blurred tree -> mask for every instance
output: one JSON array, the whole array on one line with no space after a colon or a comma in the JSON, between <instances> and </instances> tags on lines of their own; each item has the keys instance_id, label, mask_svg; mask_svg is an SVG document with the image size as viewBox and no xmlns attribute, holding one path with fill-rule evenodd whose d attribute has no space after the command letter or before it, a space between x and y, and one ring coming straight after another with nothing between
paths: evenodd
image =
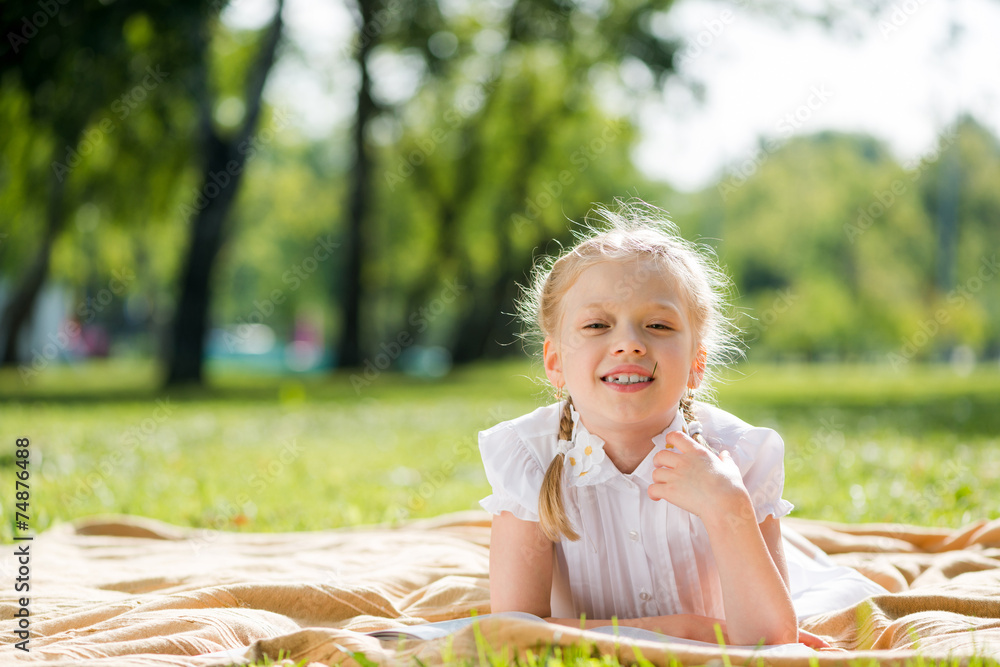
<instances>
[{"instance_id":1,"label":"blurred tree","mask_svg":"<svg viewBox=\"0 0 1000 667\"><path fill-rule=\"evenodd\" d=\"M331 305L329 295L330 278L338 272L343 264L339 230L330 228L330 217L346 218L348 176L344 166L343 145L327 139L312 141L279 141L277 137L268 150L254 160L254 166L248 170L232 216L238 221L221 256L212 282L217 286L212 301L211 321L228 326L226 353L235 351L236 344L245 341L248 324L264 323L273 328L278 340L293 340L298 320L304 317L325 332L340 329L339 310Z\"/></svg>"},{"instance_id":2,"label":"blurred tree","mask_svg":"<svg viewBox=\"0 0 1000 667\"><path fill-rule=\"evenodd\" d=\"M6 1L0 10L5 38L0 45L0 86L5 97L24 93L31 128L46 137L50 154L48 178L42 183L37 173L29 177L32 199L44 201L40 235L32 259L22 266L20 279L1 317L2 364L15 364L20 356L17 349L20 331L33 310L35 301L49 271L52 249L73 207L66 197L72 171L114 130L111 119L98 113L129 102L122 95L141 85L147 91L164 82L160 63L181 60L177 39L153 44L137 33L136 24L145 21L156 29L164 28L190 8L192 3L149 2L139 6L127 3L108 3L92 0L71 4Z\"/></svg>"},{"instance_id":3,"label":"blurred tree","mask_svg":"<svg viewBox=\"0 0 1000 667\"><path fill-rule=\"evenodd\" d=\"M881 143L869 137L829 132L782 141L771 138L762 140L760 150L702 195L704 207L720 209L720 257L730 270L741 296L737 304L747 316L741 322L754 355L814 360L858 354L864 350L887 349L905 333L927 295L927 286L933 278L933 228L906 173Z\"/></svg>"},{"instance_id":4,"label":"blurred tree","mask_svg":"<svg viewBox=\"0 0 1000 667\"><path fill-rule=\"evenodd\" d=\"M193 93L199 109L203 170L193 203L184 208L190 220L190 240L180 282L180 293L165 351L166 381L168 385L201 382L211 289L210 281L215 260L226 239L226 222L239 188L247 161L260 150L259 140L252 136L261 113L263 89L274 61L282 31L282 13L284 0L278 0L274 18L263 34L257 56L246 73L245 92L238 102L243 108L242 120L232 132L219 129L215 117L218 102L209 83L211 60L208 56L210 43L210 25L204 21L191 28L190 37L201 67L195 70Z\"/></svg>"},{"instance_id":5,"label":"blurred tree","mask_svg":"<svg viewBox=\"0 0 1000 667\"><path fill-rule=\"evenodd\" d=\"M586 124L578 118L594 119L601 98L616 86L636 98L655 89L672 70L675 43L655 30L655 20L671 6L670 0L648 3L611 3L599 6L550 0L516 0L508 8L497 5L439 6L437 2L359 4L358 54L361 80L355 130L355 156L364 156L372 134L403 129L401 140L382 152L384 185L387 197L412 176L425 192L421 202L435 213L408 212L430 226L437 241L422 272L404 286L406 298L394 300L398 313L420 319L420 309L432 301L442 278L460 281L476 276L474 306L460 309L461 321L454 322L447 342L458 362L478 358L487 348L501 310L511 311L512 280L524 274L533 248L543 238L551 238L551 229L538 234L537 209L546 209L544 220L559 215L548 206L570 189L557 179L564 170L575 179L587 167L567 163L575 157L587 166L593 162L585 148L589 142L610 143L599 134L611 132L624 153L632 134L627 122ZM374 270L363 281L358 273L377 261L360 239L372 184L355 182L349 241L360 261L350 266L342 286L358 293L345 295L344 331L339 356L343 365L358 365L366 350L361 347L363 321L358 311L364 284L379 284ZM392 61L419 76L419 84L408 94L373 92L366 72L373 58ZM480 253L469 248L473 241L492 245L498 256L489 275L472 261ZM370 179L368 160L356 157L355 179ZM622 83L623 76L643 82L631 90ZM380 198L380 210L397 210L392 203ZM539 207L531 199L547 196L549 204ZM561 188L557 195L543 191L544 185ZM550 177L541 167L557 163ZM496 181L498 164L506 181ZM516 214L526 224L511 225ZM536 177L555 178L553 185ZM622 176L635 173L628 166Z\"/></svg>"},{"instance_id":6,"label":"blurred tree","mask_svg":"<svg viewBox=\"0 0 1000 667\"><path fill-rule=\"evenodd\" d=\"M1000 194L995 185L1000 177L1000 140L971 116L963 115L941 134L936 149L911 167L924 208L936 221L938 235L934 249L937 271L930 306L924 318L940 327L939 346L942 355L949 355L956 346L966 346L978 353L994 356L1000 353L1000 268L997 253L1000 243Z\"/></svg>"},{"instance_id":7,"label":"blurred tree","mask_svg":"<svg viewBox=\"0 0 1000 667\"><path fill-rule=\"evenodd\" d=\"M294 275L305 246L332 235L342 246L320 275L339 272L322 316L341 333L341 363L359 365L382 350L402 355L408 345L443 345L460 362L512 350L515 282L524 280L536 250L551 251L548 240L569 241L567 219L581 219L592 203L631 193L659 202L667 189L642 182L628 157L635 134L626 114L673 73L673 43L662 35L671 4L529 2L469 4L359 0L354 5L358 36L347 56L359 70L352 127L311 143L275 142L250 169L255 125L266 125L270 111L259 99L263 62L276 46L281 17L262 30L231 30L215 18L219 2L147 3L140 9L96 2L62 6L44 22L37 3L5 3L0 11L6 22L0 78L0 139L0 274L21 279L0 327L24 318L46 274L68 281L88 301L120 266L134 268L153 296L178 291L171 347L163 353L179 381L200 379L203 338L210 319L238 323L256 314L288 336L300 309L315 310L320 286ZM942 356L958 345L993 354L1000 352L1000 287L990 250L998 247L997 138L967 118L939 152L903 169L875 139L831 133L796 139L761 155L746 175L694 197L679 221L686 230L725 239L720 248L742 291L740 306L757 315L748 325L755 355L810 358L871 356L902 347L943 308L950 319L918 356ZM259 314L257 303L277 288L288 305ZM230 237L240 238L229 263L215 261ZM953 211L947 236L937 222L943 210ZM256 187L235 192L244 172ZM138 91L149 99L131 106Z\"/></svg>"},{"instance_id":8,"label":"blurred tree","mask_svg":"<svg viewBox=\"0 0 1000 667\"><path fill-rule=\"evenodd\" d=\"M342 331L338 351L338 365L345 367L358 367L362 360L361 340L363 287L362 278L365 264L370 258L368 247L366 226L368 222L371 196L370 172L371 166L368 143L371 122L378 116L379 108L371 94L370 55L382 44L393 44L397 49L427 52L429 37L444 25L437 3L432 0L405 2L401 0L354 0L349 6L355 18L356 36L351 52L359 75L352 138L354 165L351 175L349 217L345 230L345 265L334 292L341 297Z\"/></svg>"},{"instance_id":9,"label":"blurred tree","mask_svg":"<svg viewBox=\"0 0 1000 667\"><path fill-rule=\"evenodd\" d=\"M567 107L567 72L548 47L530 47L501 74L479 81L456 80L427 87L405 112L399 140L388 143L380 154L381 177L375 188L379 195L377 238L384 255L376 261L372 276L383 305L382 312L396 313L385 321L377 337L389 342L405 331L415 343L444 345L459 363L506 352L504 345L515 340L518 328L511 315L515 311L516 282L525 282L537 248L555 249L550 240L570 241L567 218L581 220L594 202L607 201L643 184L629 158L634 132L628 121L606 113L589 95ZM401 229L407 210L412 222Z\"/></svg>"},{"instance_id":10,"label":"blurred tree","mask_svg":"<svg viewBox=\"0 0 1000 667\"><path fill-rule=\"evenodd\" d=\"M1000 347L1000 271L994 252L1000 245L1000 229L995 222L1000 206L994 183L1000 176L1000 142L972 118L962 118L942 133L936 145L920 159L901 166L881 143L871 137L829 132L782 141L764 137L757 153L738 164L715 185L696 195L673 197L674 209L689 209L684 217L700 221L686 232L716 239L719 251L739 290L738 306L752 358L804 359L867 359L898 364L914 360L947 359L959 345L978 354L995 355ZM943 241L939 217L943 208L953 209L948 238ZM942 285L942 264L952 266L953 276ZM942 179L956 179L944 189Z\"/></svg>"},{"instance_id":11,"label":"blurred tree","mask_svg":"<svg viewBox=\"0 0 1000 667\"><path fill-rule=\"evenodd\" d=\"M19 333L47 276L56 241L70 215L80 215L80 250L91 264L110 238L99 222L107 217L135 230L151 218L177 215L190 222L190 239L172 333L165 350L168 382L200 381L211 266L224 239L224 221L238 187L246 160L262 148L252 133L261 111L261 91L274 58L281 29L281 3L255 60L247 66L245 95L215 100L211 83L210 36L224 2L205 1L134 4L91 2L47 6L22 2L3 4L6 39L0 51L0 82L8 99L19 99L14 91L24 92L32 127L50 140L51 160L41 241L32 261L16 268L22 277L3 313L3 362L16 362ZM201 154L203 175L190 203L176 206L175 197L191 154ZM230 132L218 127L235 114L219 112L236 106L240 117ZM33 206L31 192L18 207L27 221ZM25 245L24 232L19 229L17 245ZM77 312L90 313L85 298ZM233 84L224 82L213 89L222 90ZM143 253L142 242L132 248ZM201 141L192 136L200 129Z\"/></svg>"}]
</instances>

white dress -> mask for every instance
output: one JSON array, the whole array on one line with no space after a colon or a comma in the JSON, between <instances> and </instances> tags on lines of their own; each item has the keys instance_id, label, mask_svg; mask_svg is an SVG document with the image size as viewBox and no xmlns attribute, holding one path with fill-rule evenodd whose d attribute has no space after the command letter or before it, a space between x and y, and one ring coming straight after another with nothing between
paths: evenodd
<instances>
[{"instance_id":1,"label":"white dress","mask_svg":"<svg viewBox=\"0 0 1000 667\"><path fill-rule=\"evenodd\" d=\"M588 619L634 618L685 613L721 618L725 617L718 573L704 525L698 517L666 501L653 501L646 493L652 477L654 455L665 447L665 433L682 428L680 413L663 433L653 438L654 448L631 474L623 474L604 456L602 439L588 433L575 412L573 442L561 445L567 453L564 471L563 498L567 516L581 540L562 540L556 545L550 613L555 617L577 618L584 613ZM538 497L546 469L559 450L558 429L561 404L556 403L479 433L479 446L493 494L480 501L483 508L495 515L507 510L522 520L538 521ZM781 497L784 481L782 440L774 430L749 425L717 407L699 403L694 407L705 438L717 451L728 450L742 475L759 523L770 515L780 519L794 507ZM783 547L788 565L793 605L799 618L849 606L869 596L887 591L849 568L835 566L821 551L815 559L784 539Z\"/></svg>"}]
</instances>

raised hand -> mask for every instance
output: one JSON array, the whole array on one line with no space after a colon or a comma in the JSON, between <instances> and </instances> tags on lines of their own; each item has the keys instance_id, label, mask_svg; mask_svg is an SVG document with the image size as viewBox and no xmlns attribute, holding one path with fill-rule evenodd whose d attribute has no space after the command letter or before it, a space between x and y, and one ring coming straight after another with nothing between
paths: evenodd
<instances>
[{"instance_id":1,"label":"raised hand","mask_svg":"<svg viewBox=\"0 0 1000 667\"><path fill-rule=\"evenodd\" d=\"M665 500L704 519L707 513L726 513L742 510L749 497L738 468L728 452L724 450L718 455L701 443L680 431L673 431L666 435L667 449L656 454L654 460L653 482L648 489L649 496L655 500Z\"/></svg>"}]
</instances>

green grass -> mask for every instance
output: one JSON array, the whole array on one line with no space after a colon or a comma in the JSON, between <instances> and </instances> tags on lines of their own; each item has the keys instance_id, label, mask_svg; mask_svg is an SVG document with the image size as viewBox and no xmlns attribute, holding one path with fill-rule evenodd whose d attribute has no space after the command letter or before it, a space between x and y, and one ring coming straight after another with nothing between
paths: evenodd
<instances>
[{"instance_id":1,"label":"green grass","mask_svg":"<svg viewBox=\"0 0 1000 667\"><path fill-rule=\"evenodd\" d=\"M31 438L32 530L40 531L54 523L96 513L125 512L190 526L257 531L311 530L386 522L476 507L478 499L489 493L476 448L476 431L529 411L547 399L534 368L528 363L506 362L464 368L437 382L384 373L358 392L349 375L284 379L229 374L213 378L210 389L158 393L152 367L109 363L47 369L25 384L14 370L0 373L1 435L11 442L0 446L0 474L13 484L14 438ZM947 367L918 367L904 375L873 367L783 366L733 368L718 389L718 404L750 422L775 427L786 440L786 498L796 505L795 516L850 522L895 521L947 527L1000 515L994 499L1000 496L1000 372L984 367L962 378ZM12 507L0 505L0 540L13 535Z\"/></svg>"},{"instance_id":2,"label":"green grass","mask_svg":"<svg viewBox=\"0 0 1000 667\"><path fill-rule=\"evenodd\" d=\"M31 530L38 533L52 524L98 513L131 513L182 525L245 531L316 530L402 520L473 508L489 492L476 447L476 432L548 401L536 367L524 362L486 363L458 370L442 381L426 381L385 373L358 390L350 375L288 379L228 374L214 375L208 388L159 393L154 367L131 362L47 368L25 382L14 369L0 374L0 488L13 489L15 470L14 439L31 438ZM743 366L730 370L718 389L718 404L749 422L778 429L786 442L786 498L797 506L792 516L851 522L902 522L947 527L1000 516L996 498L1000 497L1000 373L994 365L960 377L950 367L912 367L903 375L879 366ZM537 664L604 665L606 658L558 649ZM15 533L12 502L0 505L0 540L8 542ZM510 664L506 657L490 654L486 664Z\"/></svg>"},{"instance_id":3,"label":"green grass","mask_svg":"<svg viewBox=\"0 0 1000 667\"><path fill-rule=\"evenodd\" d=\"M258 531L313 530L422 517L473 507L488 491L476 445L476 431L533 408L538 391L521 365L456 372L447 382L429 382L385 374L357 393L349 377L282 379L228 375L218 379L210 390L157 393L151 371L130 365L108 364L86 369L54 368L25 385L14 371L0 375L0 410L7 446L0 446L0 473L13 484L14 438L30 437L32 529L39 531L56 522L108 511L140 514L183 525ZM0 506L0 539L10 540L13 524L12 507Z\"/></svg>"}]
</instances>

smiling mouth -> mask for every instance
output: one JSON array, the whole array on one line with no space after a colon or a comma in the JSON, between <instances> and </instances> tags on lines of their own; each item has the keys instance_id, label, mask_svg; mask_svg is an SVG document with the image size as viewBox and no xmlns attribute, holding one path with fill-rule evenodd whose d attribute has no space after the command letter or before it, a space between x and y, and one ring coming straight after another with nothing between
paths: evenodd
<instances>
[{"instance_id":1,"label":"smiling mouth","mask_svg":"<svg viewBox=\"0 0 1000 667\"><path fill-rule=\"evenodd\" d=\"M631 385L635 384L648 383L652 381L651 377L644 376L636 374L618 374L614 375L609 375L601 378L603 382L620 385Z\"/></svg>"}]
</instances>

